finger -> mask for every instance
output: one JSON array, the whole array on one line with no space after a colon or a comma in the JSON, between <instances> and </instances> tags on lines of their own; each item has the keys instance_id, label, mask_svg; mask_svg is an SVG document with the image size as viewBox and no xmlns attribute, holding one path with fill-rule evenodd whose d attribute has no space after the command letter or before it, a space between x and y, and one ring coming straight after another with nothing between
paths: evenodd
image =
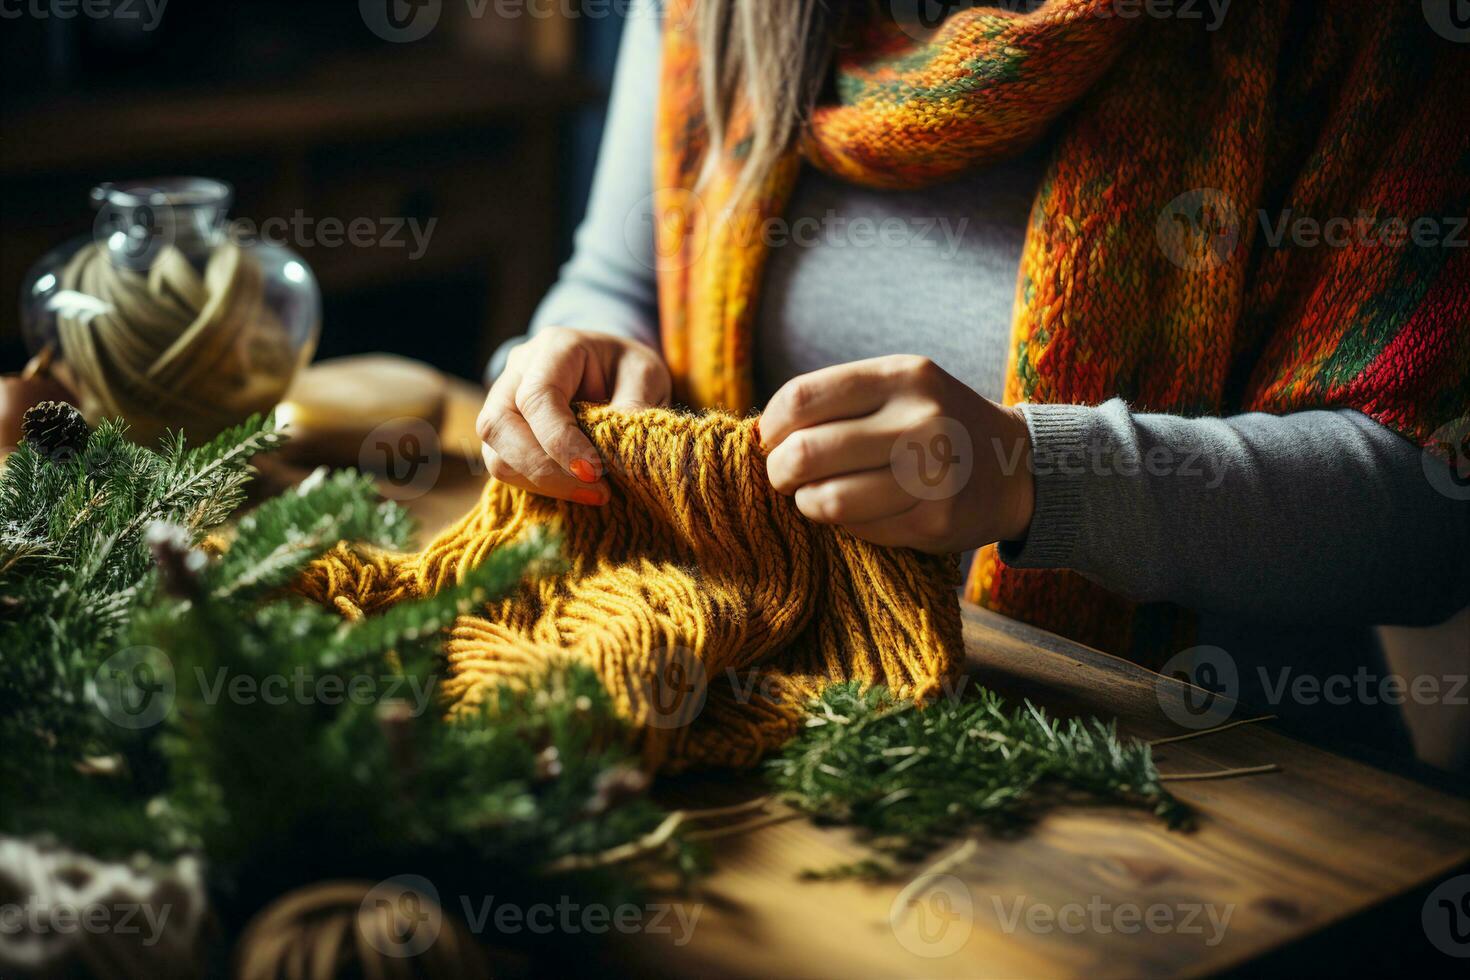
<instances>
[{"instance_id":1,"label":"finger","mask_svg":"<svg viewBox=\"0 0 1470 980\"><path fill-rule=\"evenodd\" d=\"M905 547L936 554L948 553L949 549L932 544L938 539L934 536L932 504L926 506L924 502L918 502L914 507L901 513L871 521L844 525L844 529L857 537L874 544L887 547Z\"/></svg>"},{"instance_id":2,"label":"finger","mask_svg":"<svg viewBox=\"0 0 1470 980\"><path fill-rule=\"evenodd\" d=\"M670 396L670 376L667 368L652 352L629 351L618 362L614 388L610 404L614 407L629 410L667 404Z\"/></svg>"},{"instance_id":3,"label":"finger","mask_svg":"<svg viewBox=\"0 0 1470 980\"><path fill-rule=\"evenodd\" d=\"M871 413L887 401L894 371L893 358L885 357L832 366L793 378L780 388L769 401L758 424L763 444L769 450L779 446L793 431L837 419L857 417Z\"/></svg>"},{"instance_id":4,"label":"finger","mask_svg":"<svg viewBox=\"0 0 1470 980\"><path fill-rule=\"evenodd\" d=\"M885 467L841 476L805 485L796 491L794 499L799 510L813 522L848 526L868 524L898 517L915 508L919 502L899 486L891 469Z\"/></svg>"},{"instance_id":5,"label":"finger","mask_svg":"<svg viewBox=\"0 0 1470 980\"><path fill-rule=\"evenodd\" d=\"M590 441L578 426L570 406L580 387L588 362L588 354L581 345L570 339L563 345L549 346L545 353L527 365L514 397L515 406L544 452L560 469L586 484L596 484L602 472L601 460Z\"/></svg>"},{"instance_id":6,"label":"finger","mask_svg":"<svg viewBox=\"0 0 1470 980\"><path fill-rule=\"evenodd\" d=\"M589 485L566 473L548 457L524 420L512 406L502 405L491 409L485 447L482 452L490 476L502 482L539 494L591 505L605 504L609 496L605 484Z\"/></svg>"},{"instance_id":7,"label":"finger","mask_svg":"<svg viewBox=\"0 0 1470 980\"><path fill-rule=\"evenodd\" d=\"M511 395L519 383L520 373L513 360L507 362L507 367L491 386L476 420L476 432L482 442L488 444L492 419L508 407L513 408Z\"/></svg>"},{"instance_id":8,"label":"finger","mask_svg":"<svg viewBox=\"0 0 1470 980\"><path fill-rule=\"evenodd\" d=\"M793 494L804 485L847 473L854 473L888 466L896 433L881 424L882 411L862 418L822 424L794 432L769 452L766 470L773 487L783 494Z\"/></svg>"}]
</instances>

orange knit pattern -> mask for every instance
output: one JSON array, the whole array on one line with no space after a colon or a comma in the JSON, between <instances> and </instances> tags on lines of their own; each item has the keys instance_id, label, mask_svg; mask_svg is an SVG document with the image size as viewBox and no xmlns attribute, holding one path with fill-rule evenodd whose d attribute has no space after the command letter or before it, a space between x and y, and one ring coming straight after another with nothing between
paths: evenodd
<instances>
[{"instance_id":1,"label":"orange knit pattern","mask_svg":"<svg viewBox=\"0 0 1470 980\"><path fill-rule=\"evenodd\" d=\"M1005 401L1091 405L1120 396L1138 410L1191 416L1352 408L1437 453L1470 428L1470 252L1462 240L1470 194L1470 127L1465 126L1470 47L1438 34L1416 2L1262 0L1232 6L1217 25L1205 18L1126 13L1112 0L1049 0L1044 5L988 4L918 5L949 13L927 27L913 5L874 5L890 15L863 19L835 50L830 95L814 108L799 145L748 195L735 198L752 121L748 106L735 105L723 151L708 174L695 0L668 0L654 162L660 330L677 397L698 408L754 409L754 321L770 238L759 231L781 216L804 165L870 188L915 188L971 171L1049 137L1017 279ZM988 608L1146 663L1188 645L1189 618L1170 605L1140 607L1069 571L1011 569L991 547L975 562L968 595ZM1415 241L1402 230L1426 226L1446 238ZM1329 244L1310 229L1356 228ZM892 300L922 306L920 293Z\"/></svg>"},{"instance_id":2,"label":"orange knit pattern","mask_svg":"<svg viewBox=\"0 0 1470 980\"><path fill-rule=\"evenodd\" d=\"M582 405L578 417L607 466L612 500L601 509L572 505L491 481L476 508L417 555L371 552L345 544L311 566L297 589L352 616L374 612L408 597L431 594L459 579L494 549L542 526L561 533L566 567L557 574L528 581L516 593L458 621L448 638L445 693L450 711L474 707L495 684L523 684L553 663L569 659L590 665L634 729L647 768L668 771L710 766L748 767L797 732L808 699L833 681L877 682L922 701L939 692L963 660L956 561L868 544L839 529L811 523L769 485L755 421L717 412L695 416L659 409L630 413Z\"/></svg>"}]
</instances>

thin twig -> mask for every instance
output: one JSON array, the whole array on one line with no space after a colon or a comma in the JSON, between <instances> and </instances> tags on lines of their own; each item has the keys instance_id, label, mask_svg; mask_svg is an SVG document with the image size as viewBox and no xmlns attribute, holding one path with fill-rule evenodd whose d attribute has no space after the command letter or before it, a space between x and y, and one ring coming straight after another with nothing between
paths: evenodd
<instances>
[{"instance_id":1,"label":"thin twig","mask_svg":"<svg viewBox=\"0 0 1470 980\"><path fill-rule=\"evenodd\" d=\"M900 892L894 901L893 908L905 908L913 903L927 887L927 882L935 876L945 874L961 865L973 855L979 846L973 838L968 838L961 845L948 855L932 863L918 873Z\"/></svg>"},{"instance_id":2,"label":"thin twig","mask_svg":"<svg viewBox=\"0 0 1470 980\"><path fill-rule=\"evenodd\" d=\"M721 807L681 811L687 814L687 819L696 821L714 819L763 809L772 802L773 798L770 794L736 804Z\"/></svg>"},{"instance_id":3,"label":"thin twig","mask_svg":"<svg viewBox=\"0 0 1470 980\"><path fill-rule=\"evenodd\" d=\"M727 826L691 831L685 835L686 839L692 841L707 840L742 834L770 825L791 820L803 815L795 810L781 813L764 814L743 822Z\"/></svg>"},{"instance_id":4,"label":"thin twig","mask_svg":"<svg viewBox=\"0 0 1470 980\"><path fill-rule=\"evenodd\" d=\"M603 867L631 860L654 853L662 849L688 817L684 811L674 811L654 830L638 839L596 853L567 855L547 864L544 870L552 874Z\"/></svg>"},{"instance_id":5,"label":"thin twig","mask_svg":"<svg viewBox=\"0 0 1470 980\"><path fill-rule=\"evenodd\" d=\"M693 810L677 810L672 812L652 831L637 839L595 853L566 855L546 865L543 871L553 874L604 867L651 855L665 848L679 829L686 823L731 816L764 808L773 799L768 795L730 806Z\"/></svg>"},{"instance_id":6,"label":"thin twig","mask_svg":"<svg viewBox=\"0 0 1470 980\"><path fill-rule=\"evenodd\" d=\"M1234 721L1226 724L1193 732L1149 741L1147 744L1152 747L1184 741L1225 731L1240 726L1271 720L1275 720L1277 716L1273 714L1269 714L1256 717Z\"/></svg>"},{"instance_id":7,"label":"thin twig","mask_svg":"<svg viewBox=\"0 0 1470 980\"><path fill-rule=\"evenodd\" d=\"M1171 774L1162 774L1158 777L1161 782L1174 781L1194 781L1230 778L1242 776L1268 773L1280 771L1280 767L1273 764L1258 766L1226 769L1202 772Z\"/></svg>"}]
</instances>

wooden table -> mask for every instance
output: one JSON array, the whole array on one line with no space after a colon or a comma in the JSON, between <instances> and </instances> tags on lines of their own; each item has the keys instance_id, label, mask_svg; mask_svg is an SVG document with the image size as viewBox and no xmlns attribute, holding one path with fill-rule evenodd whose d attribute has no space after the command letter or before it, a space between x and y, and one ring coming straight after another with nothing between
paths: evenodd
<instances>
[{"instance_id":1,"label":"wooden table","mask_svg":"<svg viewBox=\"0 0 1470 980\"><path fill-rule=\"evenodd\" d=\"M1248 975L1309 967L1395 965L1399 956L1445 972L1464 964L1430 947L1420 917L1428 891L1470 864L1470 802L1291 737L1264 722L1158 748L1160 771L1179 773L1275 763L1279 773L1171 785L1200 814L1196 830L1170 831L1146 813L1096 806L1056 810L1016 839L976 838L971 853L895 914L894 902L903 884L801 881L799 872L863 858L867 853L848 830L794 820L718 841L714 870L683 903L700 906L691 939L679 945L679 929L611 938L607 966L634 974L787 977L1005 977L1197 975L1233 971ZM1182 732L1161 710L1160 697L1182 696L1183 683L980 609L966 607L963 626L971 676L1012 698L1028 697L1053 712L1116 718L1123 733L1153 740ZM716 805L761 793L756 777L724 775L674 780L661 791L680 804ZM481 478L447 469L438 487L409 505L431 530L470 506Z\"/></svg>"}]
</instances>

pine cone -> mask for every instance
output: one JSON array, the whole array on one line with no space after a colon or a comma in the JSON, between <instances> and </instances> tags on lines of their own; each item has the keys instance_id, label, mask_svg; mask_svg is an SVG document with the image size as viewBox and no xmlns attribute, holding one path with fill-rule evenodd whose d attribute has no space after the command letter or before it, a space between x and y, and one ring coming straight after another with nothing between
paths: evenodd
<instances>
[{"instance_id":1,"label":"pine cone","mask_svg":"<svg viewBox=\"0 0 1470 980\"><path fill-rule=\"evenodd\" d=\"M85 447L91 430L80 413L74 406L64 402L43 401L26 410L22 419L22 434L24 441L36 451L53 462L59 462L78 453Z\"/></svg>"}]
</instances>

